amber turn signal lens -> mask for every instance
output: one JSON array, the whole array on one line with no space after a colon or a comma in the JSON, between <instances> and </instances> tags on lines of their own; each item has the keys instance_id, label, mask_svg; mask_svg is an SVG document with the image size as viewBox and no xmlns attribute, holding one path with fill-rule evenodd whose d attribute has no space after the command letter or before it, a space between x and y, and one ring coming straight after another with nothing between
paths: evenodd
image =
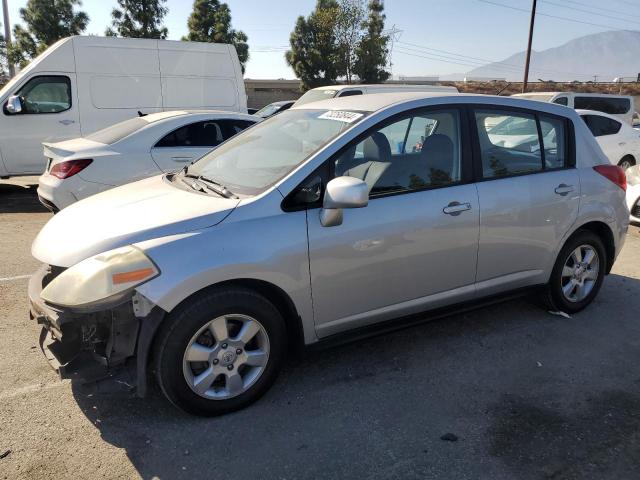
<instances>
[{"instance_id":1,"label":"amber turn signal lens","mask_svg":"<svg viewBox=\"0 0 640 480\"><path fill-rule=\"evenodd\" d=\"M145 269L136 270L128 272L118 273L112 275L112 281L114 285L139 281L143 280L148 277L155 274L155 270L151 268L143 268Z\"/></svg>"}]
</instances>

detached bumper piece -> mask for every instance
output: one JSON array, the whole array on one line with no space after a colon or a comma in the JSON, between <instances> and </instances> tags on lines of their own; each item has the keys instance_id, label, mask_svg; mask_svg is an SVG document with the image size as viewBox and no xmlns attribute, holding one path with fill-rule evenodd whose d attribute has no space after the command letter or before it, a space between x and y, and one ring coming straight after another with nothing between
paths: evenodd
<instances>
[{"instance_id":1,"label":"detached bumper piece","mask_svg":"<svg viewBox=\"0 0 640 480\"><path fill-rule=\"evenodd\" d=\"M55 267L44 266L29 281L30 317L42 325L39 343L42 351L50 364L63 378L85 381L93 381L108 377L125 365L126 361L135 354L140 321L134 314L131 301L110 310L90 313L81 313L58 309L44 303L40 297L40 293L45 286L63 270Z\"/></svg>"}]
</instances>

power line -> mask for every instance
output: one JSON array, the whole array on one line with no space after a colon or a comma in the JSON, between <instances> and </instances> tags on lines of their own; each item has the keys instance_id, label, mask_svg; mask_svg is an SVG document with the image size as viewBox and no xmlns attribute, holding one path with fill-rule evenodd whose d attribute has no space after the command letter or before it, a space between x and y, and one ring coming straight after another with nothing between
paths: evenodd
<instances>
[{"instance_id":1,"label":"power line","mask_svg":"<svg viewBox=\"0 0 640 480\"><path fill-rule=\"evenodd\" d=\"M610 25L600 24L589 22L577 20L571 18L544 13L538 12L537 15L542 16L548 17L586 25L593 26L615 30L620 30L620 27ZM528 13L529 15L530 11L528 10L487 0L477 0L477 1L488 4L518 11Z\"/></svg>"},{"instance_id":2,"label":"power line","mask_svg":"<svg viewBox=\"0 0 640 480\"><path fill-rule=\"evenodd\" d=\"M632 23L638 25L637 20L631 20L613 16L602 13L594 12L582 9L569 5L565 5L548 0L544 0L542 3L552 5L563 8L581 12L586 13L591 15L595 15L612 19L619 21ZM577 2L571 2L574 3L579 3Z\"/></svg>"},{"instance_id":3,"label":"power line","mask_svg":"<svg viewBox=\"0 0 640 480\"><path fill-rule=\"evenodd\" d=\"M640 15L636 15L625 12L610 9L606 9L594 6L573 0L564 0L565 3L573 4L594 10L603 12L610 13L618 14L627 16L632 17L640 18Z\"/></svg>"},{"instance_id":4,"label":"power line","mask_svg":"<svg viewBox=\"0 0 640 480\"><path fill-rule=\"evenodd\" d=\"M424 51L418 51L421 53L432 55L437 55L434 53L429 52L432 51L439 52L458 57L463 57L463 59L452 58L454 59L452 60L463 61L473 60L476 65L468 64L468 66L485 66L489 63L493 63L496 68L502 68L502 66L513 70L522 71L523 65L512 64L502 61L498 61L485 58L468 56L445 50L437 49L407 42L398 42L399 44L412 46ZM576 75L591 76L584 74L578 74L574 72L565 71L541 68L534 68L535 72L547 74L557 74ZM409 50L413 50L407 47L401 47ZM439 55L441 56L447 58L443 55Z\"/></svg>"}]
</instances>

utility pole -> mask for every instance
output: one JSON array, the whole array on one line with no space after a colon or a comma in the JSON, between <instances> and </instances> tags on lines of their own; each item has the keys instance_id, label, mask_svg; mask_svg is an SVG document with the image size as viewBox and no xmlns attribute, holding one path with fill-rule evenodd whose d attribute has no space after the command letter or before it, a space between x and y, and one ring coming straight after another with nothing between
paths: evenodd
<instances>
[{"instance_id":1,"label":"utility pole","mask_svg":"<svg viewBox=\"0 0 640 480\"><path fill-rule=\"evenodd\" d=\"M528 80L530 61L532 45L532 41L534 28L537 0L533 0L532 7L530 23L528 42L525 65L522 93L526 93L528 84Z\"/></svg>"},{"instance_id":2,"label":"utility pole","mask_svg":"<svg viewBox=\"0 0 640 480\"><path fill-rule=\"evenodd\" d=\"M5 42L7 53L8 58L8 54L11 44L11 33L9 15L8 9L7 0L2 0L3 10L4 25L5 35ZM9 77L12 78L15 74L14 65L8 60Z\"/></svg>"}]
</instances>

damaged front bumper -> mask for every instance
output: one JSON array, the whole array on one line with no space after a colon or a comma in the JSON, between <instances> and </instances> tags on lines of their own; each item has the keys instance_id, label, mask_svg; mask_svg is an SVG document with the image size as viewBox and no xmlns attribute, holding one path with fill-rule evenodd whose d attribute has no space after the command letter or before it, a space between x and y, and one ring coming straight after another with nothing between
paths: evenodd
<instances>
[{"instance_id":1,"label":"damaged front bumper","mask_svg":"<svg viewBox=\"0 0 640 480\"><path fill-rule=\"evenodd\" d=\"M136 383L138 395L145 396L147 383L147 362L154 333L164 317L164 310L150 305L140 308L140 304L145 300L136 294L118 306L104 310L92 312L76 312L70 309L62 309L45 303L40 296L42 290L62 269L45 265L32 276L29 282L30 317L42 326L39 342L42 351L51 366L59 373L60 377L82 382L90 382L110 378L124 369L129 369L137 376Z\"/></svg>"}]
</instances>

